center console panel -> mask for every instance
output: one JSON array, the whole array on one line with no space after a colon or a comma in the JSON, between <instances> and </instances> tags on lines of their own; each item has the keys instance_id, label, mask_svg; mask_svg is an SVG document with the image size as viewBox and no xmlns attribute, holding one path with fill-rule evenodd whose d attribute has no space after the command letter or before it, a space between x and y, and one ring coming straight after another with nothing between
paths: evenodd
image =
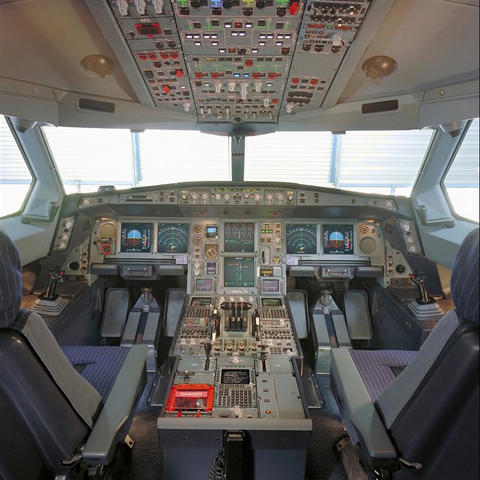
<instances>
[{"instance_id":1,"label":"center console panel","mask_svg":"<svg viewBox=\"0 0 480 480\"><path fill-rule=\"evenodd\" d=\"M269 463L273 461L278 472L275 478L303 478L308 440L312 428L300 377L303 366L302 352L288 306L283 296L243 295L217 295L205 296L193 294L187 296L181 318L170 349L169 387L162 402L163 406L157 423L167 478L206 478L218 452L222 449L222 439L230 432L242 432L253 460L252 471L254 478L267 477ZM179 462L181 448L185 456L194 458L193 462ZM195 444L201 438L202 445Z\"/></svg>"}]
</instances>

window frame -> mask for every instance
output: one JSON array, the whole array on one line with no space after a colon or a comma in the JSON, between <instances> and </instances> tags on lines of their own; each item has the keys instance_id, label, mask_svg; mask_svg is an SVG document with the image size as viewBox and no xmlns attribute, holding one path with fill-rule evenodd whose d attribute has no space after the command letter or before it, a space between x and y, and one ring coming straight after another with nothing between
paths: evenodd
<instances>
[{"instance_id":1,"label":"window frame","mask_svg":"<svg viewBox=\"0 0 480 480\"><path fill-rule=\"evenodd\" d=\"M16 130L9 116L3 115L6 122L19 151L26 165L31 176L31 180L29 188L21 205L18 210L9 214L2 216L0 216L0 220L9 218L19 216L23 213L37 181L37 178L31 166L30 160L25 151L20 141Z\"/></svg>"},{"instance_id":2,"label":"window frame","mask_svg":"<svg viewBox=\"0 0 480 480\"><path fill-rule=\"evenodd\" d=\"M464 128L461 137L458 141L454 151L446 166L441 179L440 186L444 195L449 208L452 215L454 219L459 220L478 226L479 222L476 221L463 216L457 213L452 202L448 193L447 187L445 185L445 179L454 163L458 152L463 144L464 139L468 132L470 127L474 120L475 119L470 119Z\"/></svg>"}]
</instances>

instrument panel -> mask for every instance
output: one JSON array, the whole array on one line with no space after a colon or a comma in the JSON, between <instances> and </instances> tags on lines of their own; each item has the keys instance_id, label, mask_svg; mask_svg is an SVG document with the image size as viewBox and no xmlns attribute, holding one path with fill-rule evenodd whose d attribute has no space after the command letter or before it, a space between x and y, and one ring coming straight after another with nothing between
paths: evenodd
<instances>
[{"instance_id":1,"label":"instrument panel","mask_svg":"<svg viewBox=\"0 0 480 480\"><path fill-rule=\"evenodd\" d=\"M187 275L187 293L192 294L243 295L285 295L287 286L287 276L319 276L331 279L342 278L353 278L354 269L365 267L385 267L385 247L380 226L377 222L363 222L356 219L321 219L317 221L297 219L258 219L254 221L245 219L195 218L117 218L113 219L99 219L91 239L92 263L108 265L125 265L137 275L143 264L149 266L145 275L155 276L155 267L161 264L164 269L181 267L179 271Z\"/></svg>"}]
</instances>

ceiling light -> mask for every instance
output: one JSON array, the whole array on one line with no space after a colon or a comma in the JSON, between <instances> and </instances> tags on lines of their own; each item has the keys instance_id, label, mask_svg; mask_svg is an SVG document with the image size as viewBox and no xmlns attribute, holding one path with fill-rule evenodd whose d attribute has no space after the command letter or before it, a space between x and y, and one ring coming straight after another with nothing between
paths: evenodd
<instances>
[{"instance_id":1,"label":"ceiling light","mask_svg":"<svg viewBox=\"0 0 480 480\"><path fill-rule=\"evenodd\" d=\"M362 70L365 75L369 78L373 80L381 79L390 75L396 70L398 65L395 59L391 57L382 55L379 55L368 58L362 65Z\"/></svg>"},{"instance_id":2,"label":"ceiling light","mask_svg":"<svg viewBox=\"0 0 480 480\"><path fill-rule=\"evenodd\" d=\"M98 77L104 79L109 78L113 72L115 68L115 64L113 60L103 55L99 54L89 55L83 58L80 63L82 67L88 75Z\"/></svg>"}]
</instances>

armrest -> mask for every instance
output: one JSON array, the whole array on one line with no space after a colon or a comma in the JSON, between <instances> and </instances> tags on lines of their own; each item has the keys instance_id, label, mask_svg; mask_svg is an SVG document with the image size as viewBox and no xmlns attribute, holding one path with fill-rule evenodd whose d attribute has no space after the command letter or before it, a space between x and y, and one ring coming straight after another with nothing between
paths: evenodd
<instances>
[{"instance_id":1,"label":"armrest","mask_svg":"<svg viewBox=\"0 0 480 480\"><path fill-rule=\"evenodd\" d=\"M106 401L82 450L82 457L88 463L94 465L102 464L106 465L111 462L117 444L122 441L128 430L133 416L136 401L146 382L146 360L148 349L147 345L135 345L131 347Z\"/></svg>"},{"instance_id":2,"label":"armrest","mask_svg":"<svg viewBox=\"0 0 480 480\"><path fill-rule=\"evenodd\" d=\"M336 393L340 398L342 415L345 424L352 427L358 439L364 458L371 466L388 466L396 463L397 453L384 424L372 401L347 348L331 349L331 375L334 380Z\"/></svg>"}]
</instances>

